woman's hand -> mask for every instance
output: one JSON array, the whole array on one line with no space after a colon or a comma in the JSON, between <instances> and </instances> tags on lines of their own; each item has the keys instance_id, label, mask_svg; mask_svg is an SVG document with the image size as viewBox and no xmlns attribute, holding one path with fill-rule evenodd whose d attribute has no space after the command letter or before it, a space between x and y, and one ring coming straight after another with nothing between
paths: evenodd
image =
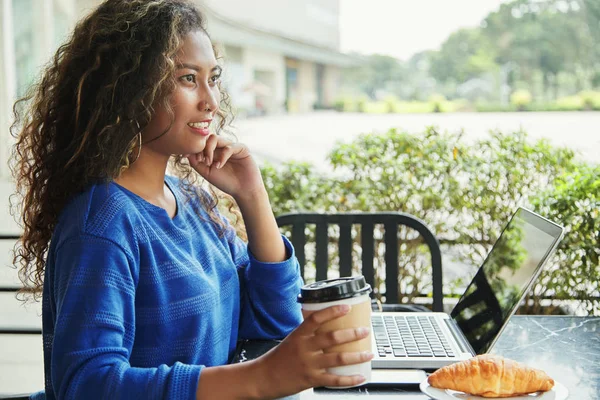
<instances>
[{"instance_id":1,"label":"woman's hand","mask_svg":"<svg viewBox=\"0 0 600 400\"><path fill-rule=\"evenodd\" d=\"M222 191L237 199L240 196L249 195L265 189L260 172L247 147L240 143L233 142L221 136L211 134L207 139L205 149L200 153L187 155L190 165L204 178L210 183Z\"/></svg>"},{"instance_id":2,"label":"woman's hand","mask_svg":"<svg viewBox=\"0 0 600 400\"><path fill-rule=\"evenodd\" d=\"M260 398L278 398L297 393L312 387L325 386L353 386L365 381L361 375L349 376L341 376L328 373L325 369L346 365L362 363L371 360L373 356L371 352L341 353L324 353L325 350L336 345L356 341L369 336L369 329L362 328L341 330L324 333L316 333L324 323L347 314L349 310L349 306L334 306L313 313L279 345L258 359L254 360L260 372L263 392Z\"/></svg>"}]
</instances>

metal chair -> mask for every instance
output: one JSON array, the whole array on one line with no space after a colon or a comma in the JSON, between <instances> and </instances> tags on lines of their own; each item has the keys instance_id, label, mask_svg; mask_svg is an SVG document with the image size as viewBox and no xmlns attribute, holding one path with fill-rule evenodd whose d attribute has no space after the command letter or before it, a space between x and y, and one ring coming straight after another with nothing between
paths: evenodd
<instances>
[{"instance_id":1,"label":"metal chair","mask_svg":"<svg viewBox=\"0 0 600 400\"><path fill-rule=\"evenodd\" d=\"M431 256L433 296L433 311L443 311L442 270L441 252L438 240L424 222L412 215L399 212L380 212L372 213L368 212L352 213L301 213L282 214L276 218L278 226L283 230L289 227L293 244L300 264L302 276L304 277L304 268L306 263L305 248L307 241L306 231L307 225L315 224L315 253L316 281L327 279L327 274L329 267L329 256L328 251L329 239L329 227L333 225L339 226L339 268L340 276L349 276L352 272L352 249L353 245L352 230L352 225L360 225L362 254L361 259L362 264L361 271L368 283L373 287L375 279L375 273L373 265L374 255L374 230L376 224L383 224L384 230L386 277L398 277L399 226L404 225L417 231L429 249ZM391 279L387 278L385 282L385 291L386 303L398 304L398 279Z\"/></svg>"},{"instance_id":2,"label":"metal chair","mask_svg":"<svg viewBox=\"0 0 600 400\"><path fill-rule=\"evenodd\" d=\"M34 334L38 335L42 333L41 328L28 328L24 327L12 328L8 328L0 325L0 334ZM18 286L0 286L0 293L15 293L22 289ZM5 241L16 241L21 237L18 235L8 235L4 234L0 236L0 240Z\"/></svg>"},{"instance_id":3,"label":"metal chair","mask_svg":"<svg viewBox=\"0 0 600 400\"><path fill-rule=\"evenodd\" d=\"M14 327L8 327L0 325L0 335L22 334L31 335L41 335L42 333L41 328ZM0 400L27 400L30 398L30 394L0 394ZM0 293L15 293L21 288L18 286L0 286ZM5 241L16 241L21 237L18 235L5 235L0 235L0 240Z\"/></svg>"}]
</instances>

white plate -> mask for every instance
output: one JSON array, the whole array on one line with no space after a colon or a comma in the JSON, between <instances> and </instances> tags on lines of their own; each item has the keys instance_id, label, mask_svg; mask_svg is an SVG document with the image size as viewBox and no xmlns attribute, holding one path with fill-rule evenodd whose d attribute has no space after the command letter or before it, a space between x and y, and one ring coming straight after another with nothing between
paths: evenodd
<instances>
[{"instance_id":1,"label":"white plate","mask_svg":"<svg viewBox=\"0 0 600 400\"><path fill-rule=\"evenodd\" d=\"M426 378L420 385L421 391L436 400L490 400L490 398L481 397L447 389L440 389L431 387ZM544 392L539 392L528 395L502 398L504 400L565 400L568 396L568 389L563 385L555 381L555 385L550 391Z\"/></svg>"}]
</instances>

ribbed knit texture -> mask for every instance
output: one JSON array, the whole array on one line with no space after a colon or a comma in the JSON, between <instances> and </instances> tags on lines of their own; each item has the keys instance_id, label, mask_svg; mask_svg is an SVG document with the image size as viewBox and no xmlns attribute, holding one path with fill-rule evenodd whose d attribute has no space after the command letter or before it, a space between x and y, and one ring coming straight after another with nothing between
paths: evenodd
<instances>
[{"instance_id":1,"label":"ribbed knit texture","mask_svg":"<svg viewBox=\"0 0 600 400\"><path fill-rule=\"evenodd\" d=\"M222 238L206 214L200 219L196 213L198 202L186 202L175 178L167 177L167 183L176 196L178 207L177 215L171 220L166 212L114 183L96 185L72 200L63 211L53 235L47 261L43 297L43 334L46 399L194 399L198 380L203 367L226 364L235 349L236 341L243 338L283 338L301 322L300 308L296 301L301 285L298 265L290 243L283 238L291 258L281 263L263 263L256 260L230 227Z\"/></svg>"}]
</instances>

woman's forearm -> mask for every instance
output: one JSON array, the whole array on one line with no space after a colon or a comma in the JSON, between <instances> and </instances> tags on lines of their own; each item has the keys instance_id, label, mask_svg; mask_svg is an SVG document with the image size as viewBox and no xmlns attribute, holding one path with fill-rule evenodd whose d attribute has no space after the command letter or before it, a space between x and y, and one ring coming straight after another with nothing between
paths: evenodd
<instances>
[{"instance_id":1,"label":"woman's forearm","mask_svg":"<svg viewBox=\"0 0 600 400\"><path fill-rule=\"evenodd\" d=\"M258 375L260 372L256 360L253 360L242 363L211 367L207 367L202 370L196 392L196 400L216 399L229 400L255 400L269 398L265 396L264 389L260 384L266 384L266 380Z\"/></svg>"},{"instance_id":2,"label":"woman's forearm","mask_svg":"<svg viewBox=\"0 0 600 400\"><path fill-rule=\"evenodd\" d=\"M287 257L286 250L273 214L266 189L235 198L241 211L247 231L249 247L252 254L256 259L262 262L279 262L284 261Z\"/></svg>"}]
</instances>

